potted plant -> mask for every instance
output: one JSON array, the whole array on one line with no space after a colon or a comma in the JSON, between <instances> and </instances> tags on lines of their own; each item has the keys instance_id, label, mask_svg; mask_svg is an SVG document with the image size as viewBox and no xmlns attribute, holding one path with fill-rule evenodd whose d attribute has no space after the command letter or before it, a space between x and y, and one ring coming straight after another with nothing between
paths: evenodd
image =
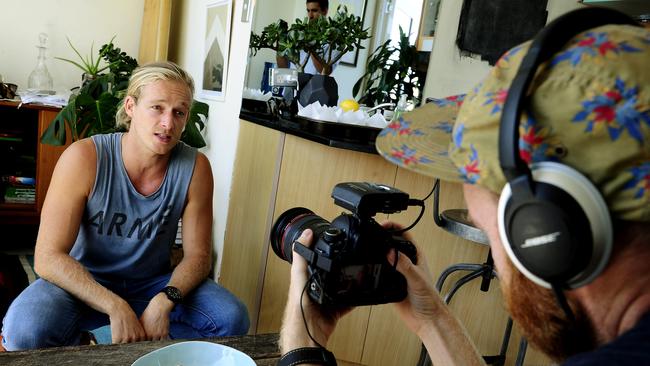
<instances>
[{"instance_id":1,"label":"potted plant","mask_svg":"<svg viewBox=\"0 0 650 366\"><path fill-rule=\"evenodd\" d=\"M97 134L118 131L115 124L115 114L119 105L125 96L129 78L138 64L136 60L115 47L112 40L100 48L97 60L90 56L85 58L69 43L82 62L77 62L67 59L57 58L71 63L80 68L85 74L84 81L76 93L72 94L67 104L58 114L41 136L41 143L63 146L67 141L66 123L71 134L71 140L74 141ZM191 107L189 120L180 139L189 145L196 147L202 147L206 145L200 132L204 127L207 119L209 106L204 103L194 100ZM100 60L104 61L106 65L100 67Z\"/></svg>"},{"instance_id":2,"label":"potted plant","mask_svg":"<svg viewBox=\"0 0 650 366\"><path fill-rule=\"evenodd\" d=\"M363 30L363 22L360 17L350 14L345 6L339 6L334 16L321 17L311 20L307 18L297 19L290 27L284 20L280 20L265 27L259 36L252 32L250 44L251 54L255 55L259 49L268 48L276 51L278 56L285 57L295 66L299 73L299 99L301 104L306 106L316 100L325 105L334 106L338 103L338 86L335 80L329 76L333 66L344 54L357 48L362 49L361 42L369 37L367 30ZM312 55L323 67L320 75L303 74L305 66Z\"/></svg>"},{"instance_id":3,"label":"potted plant","mask_svg":"<svg viewBox=\"0 0 650 366\"><path fill-rule=\"evenodd\" d=\"M389 40L380 46L370 55L365 73L355 84L353 88L353 95L359 96L358 103L373 106L384 103L392 103L396 105L402 95L407 95L407 100L417 106L420 101L423 77L417 72L416 67L418 52L415 46L411 45L408 36L400 29L400 40L397 47L391 46Z\"/></svg>"},{"instance_id":4,"label":"potted plant","mask_svg":"<svg viewBox=\"0 0 650 366\"><path fill-rule=\"evenodd\" d=\"M361 42L369 37L367 29L363 30L363 22L360 17L349 13L346 6L339 6L334 16L320 17L311 21L307 18L297 20L289 27L286 21L281 19L265 27L259 36L252 31L249 46L253 56L262 48L268 48L276 51L279 56L285 57L294 64L299 72L303 72L310 54L314 55L320 63L324 65L322 74L328 75L331 71L333 65L346 53L355 49L363 49ZM302 59L299 51L306 51ZM324 52L325 48L329 52Z\"/></svg>"},{"instance_id":5,"label":"potted plant","mask_svg":"<svg viewBox=\"0 0 650 366\"><path fill-rule=\"evenodd\" d=\"M100 62L103 58L102 49L99 53L99 57L95 59L93 54L94 42L91 45L91 51L89 55L84 58L71 42L67 36L66 38L68 43L79 58L80 62L60 57L55 57L55 58L75 65L83 71L82 78L82 85L96 78L102 72L110 67L110 64L100 67ZM113 37L108 44L112 44L115 37Z\"/></svg>"}]
</instances>

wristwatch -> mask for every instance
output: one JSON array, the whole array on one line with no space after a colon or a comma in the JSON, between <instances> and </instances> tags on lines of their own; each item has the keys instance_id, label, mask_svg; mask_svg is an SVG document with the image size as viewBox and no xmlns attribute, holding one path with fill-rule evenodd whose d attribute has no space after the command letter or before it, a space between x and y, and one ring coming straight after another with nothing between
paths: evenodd
<instances>
[{"instance_id":1,"label":"wristwatch","mask_svg":"<svg viewBox=\"0 0 650 366\"><path fill-rule=\"evenodd\" d=\"M183 298L181 291L177 288L173 286L167 286L160 291L161 292L165 293L165 294L169 300L176 304L178 304L182 302Z\"/></svg>"}]
</instances>

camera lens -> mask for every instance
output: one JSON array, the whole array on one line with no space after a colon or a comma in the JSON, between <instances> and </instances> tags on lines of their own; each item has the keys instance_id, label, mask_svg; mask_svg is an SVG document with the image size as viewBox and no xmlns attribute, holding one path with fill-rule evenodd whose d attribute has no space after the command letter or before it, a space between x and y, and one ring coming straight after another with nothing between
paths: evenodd
<instances>
[{"instance_id":1,"label":"camera lens","mask_svg":"<svg viewBox=\"0 0 650 366\"><path fill-rule=\"evenodd\" d=\"M280 258L291 263L292 261L292 245L300 236L304 230L310 228L313 232L313 238L319 237L321 233L329 227L330 223L314 213L310 210L302 207L296 207L288 210L279 216L272 228L270 236L271 246L276 255Z\"/></svg>"}]
</instances>

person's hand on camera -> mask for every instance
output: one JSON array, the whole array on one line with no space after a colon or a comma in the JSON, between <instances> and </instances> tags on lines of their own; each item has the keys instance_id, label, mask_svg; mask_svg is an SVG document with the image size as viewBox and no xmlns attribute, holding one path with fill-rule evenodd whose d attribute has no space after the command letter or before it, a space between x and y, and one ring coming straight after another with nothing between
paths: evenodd
<instances>
[{"instance_id":1,"label":"person's hand on camera","mask_svg":"<svg viewBox=\"0 0 650 366\"><path fill-rule=\"evenodd\" d=\"M294 251L291 268L291 277L289 290L280 337L280 348L283 353L302 347L316 347L317 345L309 336L305 324L309 327L309 332L316 342L325 347L339 319L352 309L348 308L340 309L326 309L311 300L305 287L309 277L306 260ZM306 229L297 241L308 247L312 247L313 235L312 229Z\"/></svg>"},{"instance_id":2,"label":"person's hand on camera","mask_svg":"<svg viewBox=\"0 0 650 366\"><path fill-rule=\"evenodd\" d=\"M483 360L458 320L449 310L442 300L433 283L433 279L422 251L417 247L417 265L412 262L408 256L401 254L397 256L397 270L404 275L407 281L407 297L399 303L395 303L395 307L399 315L409 329L421 339L429 354L433 364L446 365L450 364L469 365L484 365ZM383 226L388 229L399 230L402 226L392 222L384 222ZM396 254L395 250L391 250L387 256L389 263L394 263ZM411 235L403 232L403 237L415 245Z\"/></svg>"},{"instance_id":3,"label":"person's hand on camera","mask_svg":"<svg viewBox=\"0 0 650 366\"><path fill-rule=\"evenodd\" d=\"M396 310L408 328L417 335L420 335L422 328L428 324L435 315L442 302L437 292L434 287L433 280L422 251L418 247L417 254L417 265L413 263L407 255L400 253L397 259L397 270L404 275L407 281L407 298L400 302L395 304ZM388 229L399 230L402 226L393 222L386 222L381 225ZM390 264L395 262L396 250L391 250L388 254L388 260ZM407 232L402 234L404 238L414 244L411 234Z\"/></svg>"}]
</instances>

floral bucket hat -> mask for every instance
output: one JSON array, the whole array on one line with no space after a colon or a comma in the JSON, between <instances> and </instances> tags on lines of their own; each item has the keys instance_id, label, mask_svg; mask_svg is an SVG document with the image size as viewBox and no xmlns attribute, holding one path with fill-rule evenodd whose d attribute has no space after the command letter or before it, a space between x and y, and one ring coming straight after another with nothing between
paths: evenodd
<instances>
[{"instance_id":1,"label":"floral bucket hat","mask_svg":"<svg viewBox=\"0 0 650 366\"><path fill-rule=\"evenodd\" d=\"M590 179L603 195L613 217L632 221L650 221L650 30L634 26L606 25L578 34L564 48L539 68L531 89L530 99L520 122L519 154L529 164L545 161L556 161L572 167ZM499 194L506 183L498 158L498 138L501 113L510 85L529 46L528 42L507 51L484 80L466 95L436 100L405 114L382 131L376 141L377 151L388 160L404 168L447 181L479 184Z\"/></svg>"}]
</instances>

